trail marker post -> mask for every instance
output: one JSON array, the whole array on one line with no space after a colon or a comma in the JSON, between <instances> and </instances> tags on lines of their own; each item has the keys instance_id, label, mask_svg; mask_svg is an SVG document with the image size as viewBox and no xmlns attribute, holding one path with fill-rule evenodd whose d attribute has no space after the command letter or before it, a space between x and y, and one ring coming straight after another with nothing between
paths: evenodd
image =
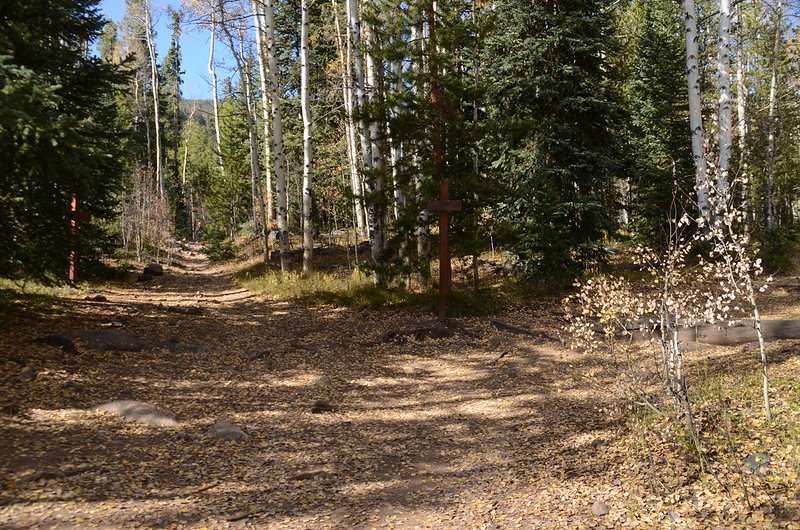
<instances>
[{"instance_id":1,"label":"trail marker post","mask_svg":"<svg viewBox=\"0 0 800 530\"><path fill-rule=\"evenodd\" d=\"M448 236L449 228L449 212L462 211L462 200L449 200L449 182L448 178L442 178L440 185L439 196L438 200L429 202L426 207L429 212L439 212L439 295L438 318L441 323L445 320L447 309L447 300L450 288L451 278L451 265Z\"/></svg>"}]
</instances>

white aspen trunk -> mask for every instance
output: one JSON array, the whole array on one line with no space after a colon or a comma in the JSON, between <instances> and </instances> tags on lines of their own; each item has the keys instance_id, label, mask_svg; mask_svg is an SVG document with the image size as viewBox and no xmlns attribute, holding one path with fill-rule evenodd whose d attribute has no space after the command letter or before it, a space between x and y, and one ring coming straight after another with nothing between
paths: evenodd
<instances>
[{"instance_id":1,"label":"white aspen trunk","mask_svg":"<svg viewBox=\"0 0 800 530\"><path fill-rule=\"evenodd\" d=\"M358 169L355 125L353 119L353 94L351 80L351 35L348 29L346 40L346 52L342 42L340 25L336 0L332 0L337 44L341 66L343 98L346 114L346 136L351 185L353 194L353 207L357 234L362 238L366 236L366 225L363 201L363 185Z\"/></svg>"},{"instance_id":2,"label":"white aspen trunk","mask_svg":"<svg viewBox=\"0 0 800 530\"><path fill-rule=\"evenodd\" d=\"M711 219L711 213L707 172L707 165L704 142L705 142L702 119L701 101L700 99L698 34L695 5L694 0L683 0L686 37L686 56L690 126L693 156L695 164L695 184L700 217L708 224Z\"/></svg>"},{"instance_id":3,"label":"white aspen trunk","mask_svg":"<svg viewBox=\"0 0 800 530\"><path fill-rule=\"evenodd\" d=\"M731 47L730 37L731 17L731 0L719 0L719 6L718 59L719 113L719 156L717 170L716 197L715 213L720 214L726 210L729 202L729 175L732 146L732 118L730 61Z\"/></svg>"},{"instance_id":4,"label":"white aspen trunk","mask_svg":"<svg viewBox=\"0 0 800 530\"><path fill-rule=\"evenodd\" d=\"M370 178L365 180L369 194L382 196L385 190L384 173L384 160L381 143L382 130L385 130L385 125L372 114L371 116L369 126L370 151L372 156ZM365 55L366 63L366 86L367 98L370 105L371 114L379 103L382 80L381 70L383 66L375 57L371 50L376 49L378 45L376 32L374 28L367 26L368 51ZM373 199L371 203L372 214L375 218L375 236L372 242L373 255L377 256L383 251L387 243L386 230L386 212L382 201L377 201Z\"/></svg>"},{"instance_id":5,"label":"white aspen trunk","mask_svg":"<svg viewBox=\"0 0 800 530\"><path fill-rule=\"evenodd\" d=\"M745 212L748 224L751 218L749 200L748 147L747 104L747 93L744 67L745 69L745 62L743 58L744 49L741 43L743 31L743 24L742 9L741 4L738 7L739 45L737 55L737 73L736 77L737 89L737 117L739 152L739 179L742 184L742 192L743 208Z\"/></svg>"},{"instance_id":6,"label":"white aspen trunk","mask_svg":"<svg viewBox=\"0 0 800 530\"><path fill-rule=\"evenodd\" d=\"M304 157L302 203L303 227L303 273L309 273L312 267L313 249L312 198L312 166L313 162L312 143L312 125L309 95L309 71L308 58L309 48L308 25L308 0L301 0L301 47L300 52L301 74L301 109L303 121L303 145Z\"/></svg>"},{"instance_id":7,"label":"white aspen trunk","mask_svg":"<svg viewBox=\"0 0 800 530\"><path fill-rule=\"evenodd\" d=\"M211 15L211 28L210 45L208 65L208 70L212 80L212 94L216 150L218 162L221 169L223 169L223 165L221 155L221 133L219 111L218 80L214 63L216 32L216 22L213 9Z\"/></svg>"},{"instance_id":8,"label":"white aspen trunk","mask_svg":"<svg viewBox=\"0 0 800 530\"><path fill-rule=\"evenodd\" d=\"M366 93L371 94L371 87L367 81L365 86L365 69L364 60L361 50L361 22L358 7L357 0L348 0L348 14L354 49L354 69L356 84L356 105L354 111L359 113L359 134L362 150L364 177L364 191L369 197L366 201L370 244L373 261L376 265L374 281L378 285L383 285L383 277L380 265L380 261L383 248L382 239L383 229L380 219L380 211L376 208L374 195L376 192L375 175L378 170L375 166L375 153L373 153L372 126L378 127L376 123L372 123L368 126L363 114ZM367 75L369 75L371 56L367 55ZM380 151L377 158L380 162Z\"/></svg>"},{"instance_id":9,"label":"white aspen trunk","mask_svg":"<svg viewBox=\"0 0 800 530\"><path fill-rule=\"evenodd\" d=\"M143 3L145 19L145 30L146 42L150 58L151 72L151 85L154 108L155 143L156 155L156 182L159 199L164 197L164 187L162 161L162 149L159 108L159 99L160 93L158 72L153 35L152 19L150 9L149 0Z\"/></svg>"},{"instance_id":10,"label":"white aspen trunk","mask_svg":"<svg viewBox=\"0 0 800 530\"><path fill-rule=\"evenodd\" d=\"M269 87L272 115L273 155L277 197L277 218L279 234L279 245L281 268L282 272L288 272L290 268L288 249L289 242L288 223L288 200L285 175L285 159L283 146L282 112L281 112L277 74L278 69L275 42L274 8L271 0L265 0L265 28L267 46Z\"/></svg>"},{"instance_id":11,"label":"white aspen trunk","mask_svg":"<svg viewBox=\"0 0 800 530\"><path fill-rule=\"evenodd\" d=\"M425 69L422 63L424 54L424 36L422 31L420 31L420 23L418 22L411 26L411 39L419 48L419 59L411 61L412 76L415 80L413 88L415 97L419 97L420 91L419 82L420 84L419 72ZM417 234L417 254L419 260L424 261L429 259L430 244L429 243L429 214L427 210L423 208L420 212L417 218L418 225ZM421 145L417 145L412 158L416 174L414 180L415 189L418 199L423 199L422 195L422 191L424 187L424 176L420 168L420 155Z\"/></svg>"},{"instance_id":12,"label":"white aspen trunk","mask_svg":"<svg viewBox=\"0 0 800 530\"><path fill-rule=\"evenodd\" d=\"M261 239L262 245L263 259L265 263L269 261L269 252L266 234L266 221L264 200L261 185L260 170L258 160L258 137L255 130L255 123L252 106L251 87L249 73L250 67L244 53L244 34L240 29L238 52L231 32L231 28L227 26L222 0L218 0L218 7L220 14L220 26L227 38L230 49L239 71L240 83L245 103L245 114L250 150L249 156L251 169L251 203L254 216L254 234Z\"/></svg>"},{"instance_id":13,"label":"white aspen trunk","mask_svg":"<svg viewBox=\"0 0 800 530\"><path fill-rule=\"evenodd\" d=\"M775 30L770 86L768 110L768 137L765 194L765 223L768 231L772 231L775 226L774 187L774 171L776 151L776 125L777 103L778 63L782 34L781 30L782 16L782 0L777 0Z\"/></svg>"},{"instance_id":14,"label":"white aspen trunk","mask_svg":"<svg viewBox=\"0 0 800 530\"><path fill-rule=\"evenodd\" d=\"M402 147L392 134L391 128L387 126L386 132L389 137L392 177L393 181L394 201L394 215L395 219L399 219L401 212L405 209L406 199L404 193L399 181L400 177L400 165L402 154ZM392 77L391 84L391 91L397 94L400 90L401 65L399 61L395 61L389 64L389 72ZM399 106L395 106L392 110L392 117L396 118L400 115L400 110Z\"/></svg>"},{"instance_id":15,"label":"white aspen trunk","mask_svg":"<svg viewBox=\"0 0 800 530\"><path fill-rule=\"evenodd\" d=\"M261 238L264 264L269 261L269 246L267 240L267 234L268 228L266 210L258 160L259 147L254 114L253 109L253 102L251 92L251 85L249 73L249 62L244 60L245 72L243 79L245 86L246 113L250 147L250 155L251 173L253 185L253 191L256 201L260 218L260 227L257 227L256 235Z\"/></svg>"},{"instance_id":16,"label":"white aspen trunk","mask_svg":"<svg viewBox=\"0 0 800 530\"><path fill-rule=\"evenodd\" d=\"M268 82L265 59L265 40L263 28L262 14L257 0L251 0L252 13L255 21L256 39L256 48L258 59L261 92L262 118L264 130L264 164L266 192L266 217L267 227L271 224L274 218L273 199L273 189L271 165L270 132L269 98L268 93Z\"/></svg>"}]
</instances>

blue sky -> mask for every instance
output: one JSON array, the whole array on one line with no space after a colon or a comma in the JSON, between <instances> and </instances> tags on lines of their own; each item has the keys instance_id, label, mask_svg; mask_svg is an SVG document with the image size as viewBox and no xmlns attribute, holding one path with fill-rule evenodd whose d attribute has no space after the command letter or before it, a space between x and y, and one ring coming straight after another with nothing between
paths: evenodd
<instances>
[{"instance_id":1,"label":"blue sky","mask_svg":"<svg viewBox=\"0 0 800 530\"><path fill-rule=\"evenodd\" d=\"M207 66L209 47L209 32L190 25L184 25L181 37L183 78L182 89L183 97L188 99L203 98L211 98L211 90L210 77L207 72ZM151 0L156 29L156 45L159 64L168 50L171 37L171 31L168 26L170 21L166 10L170 5L177 10L180 6L180 0ZM126 0L101 0L100 7L106 18L119 23L124 16L126 8ZM215 61L218 65L231 56L221 43L217 42L215 50ZM218 73L220 80L232 74L221 69Z\"/></svg>"}]
</instances>

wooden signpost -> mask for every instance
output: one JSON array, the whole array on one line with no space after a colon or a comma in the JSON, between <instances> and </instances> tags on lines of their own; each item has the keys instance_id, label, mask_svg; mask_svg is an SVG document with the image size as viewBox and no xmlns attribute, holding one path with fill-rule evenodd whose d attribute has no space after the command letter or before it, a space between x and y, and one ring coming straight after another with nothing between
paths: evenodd
<instances>
[{"instance_id":1,"label":"wooden signpost","mask_svg":"<svg viewBox=\"0 0 800 530\"><path fill-rule=\"evenodd\" d=\"M91 221L91 215L87 212L79 211L78 206L78 201L77 197L73 197L71 203L71 214L70 223L72 238L72 246L69 257L69 272L68 277L70 282L74 282L77 281L77 252L76 248L77 244L77 239L78 223L86 223Z\"/></svg>"},{"instance_id":2,"label":"wooden signpost","mask_svg":"<svg viewBox=\"0 0 800 530\"><path fill-rule=\"evenodd\" d=\"M447 303L451 280L451 265L448 236L449 228L449 212L462 211L462 200L449 200L449 181L446 177L441 179L439 194L439 199L428 203L426 210L439 213L439 296L438 317L439 321L444 321L446 317Z\"/></svg>"}]
</instances>

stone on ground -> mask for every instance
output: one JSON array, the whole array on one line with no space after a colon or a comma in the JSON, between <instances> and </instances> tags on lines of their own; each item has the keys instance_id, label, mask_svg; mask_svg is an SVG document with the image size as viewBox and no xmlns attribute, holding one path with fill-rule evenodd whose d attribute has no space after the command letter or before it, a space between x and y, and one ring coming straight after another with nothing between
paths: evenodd
<instances>
[{"instance_id":1,"label":"stone on ground","mask_svg":"<svg viewBox=\"0 0 800 530\"><path fill-rule=\"evenodd\" d=\"M143 270L143 274L153 276L160 276L164 274L163 266L157 263L148 263Z\"/></svg>"},{"instance_id":2,"label":"stone on ground","mask_svg":"<svg viewBox=\"0 0 800 530\"><path fill-rule=\"evenodd\" d=\"M315 402L312 406L310 410L311 413L318 414L327 412L331 412L335 409L331 404L322 400L320 400Z\"/></svg>"},{"instance_id":3,"label":"stone on ground","mask_svg":"<svg viewBox=\"0 0 800 530\"><path fill-rule=\"evenodd\" d=\"M73 333L69 334L72 338L79 339L88 346L94 349L105 351L117 351L136 352L144 350L147 346L146 342L138 337L124 331L117 329L97 329Z\"/></svg>"},{"instance_id":4,"label":"stone on ground","mask_svg":"<svg viewBox=\"0 0 800 530\"><path fill-rule=\"evenodd\" d=\"M227 421L219 421L211 427L210 432L213 437L218 439L235 441L240 442L246 442L250 440L250 436L237 426Z\"/></svg>"},{"instance_id":5,"label":"stone on ground","mask_svg":"<svg viewBox=\"0 0 800 530\"><path fill-rule=\"evenodd\" d=\"M604 501L597 499L591 508L591 511L594 516L601 516L609 514L609 508Z\"/></svg>"},{"instance_id":6,"label":"stone on ground","mask_svg":"<svg viewBox=\"0 0 800 530\"><path fill-rule=\"evenodd\" d=\"M172 414L152 404L140 401L132 400L118 400L103 404L94 407L94 409L118 414L129 420L135 421L155 426L164 427L177 427L179 424Z\"/></svg>"},{"instance_id":7,"label":"stone on ground","mask_svg":"<svg viewBox=\"0 0 800 530\"><path fill-rule=\"evenodd\" d=\"M771 455L767 452L758 452L748 455L744 460L744 466L751 472L755 474L762 474L769 465L771 461Z\"/></svg>"}]
</instances>

